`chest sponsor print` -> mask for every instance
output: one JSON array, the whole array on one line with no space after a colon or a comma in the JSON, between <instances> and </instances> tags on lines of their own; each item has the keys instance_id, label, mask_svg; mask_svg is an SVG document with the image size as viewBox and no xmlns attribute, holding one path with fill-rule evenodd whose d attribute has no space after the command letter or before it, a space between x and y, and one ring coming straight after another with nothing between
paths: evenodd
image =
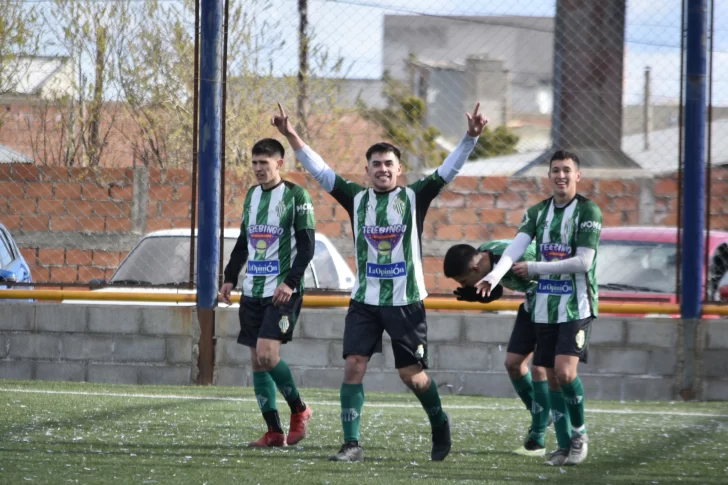
<instances>
[{"instance_id":1,"label":"chest sponsor print","mask_svg":"<svg viewBox=\"0 0 728 485\"><path fill-rule=\"evenodd\" d=\"M272 225L258 224L260 225L252 225L248 226L248 236L251 244L255 252L256 257L260 258L264 258L268 250L279 238L284 232L283 228Z\"/></svg>"},{"instance_id":2,"label":"chest sponsor print","mask_svg":"<svg viewBox=\"0 0 728 485\"><path fill-rule=\"evenodd\" d=\"M393 249L394 250L400 242L407 228L406 224L396 224L389 226L364 226L362 229L363 235L372 248L374 248L380 256L390 256Z\"/></svg>"},{"instance_id":3,"label":"chest sponsor print","mask_svg":"<svg viewBox=\"0 0 728 485\"><path fill-rule=\"evenodd\" d=\"M574 290L572 280L538 280L537 293L542 294L562 296L572 294Z\"/></svg>"},{"instance_id":4,"label":"chest sponsor print","mask_svg":"<svg viewBox=\"0 0 728 485\"><path fill-rule=\"evenodd\" d=\"M571 257L571 248L569 245L558 243L541 243L539 249L541 256L541 260L546 262L559 261Z\"/></svg>"}]
</instances>

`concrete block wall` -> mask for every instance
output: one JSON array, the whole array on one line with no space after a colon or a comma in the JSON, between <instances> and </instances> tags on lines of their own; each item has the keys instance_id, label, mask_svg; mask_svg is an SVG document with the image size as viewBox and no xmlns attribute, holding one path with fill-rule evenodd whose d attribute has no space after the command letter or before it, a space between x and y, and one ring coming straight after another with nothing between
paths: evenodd
<instances>
[{"instance_id":1,"label":"concrete block wall","mask_svg":"<svg viewBox=\"0 0 728 485\"><path fill-rule=\"evenodd\" d=\"M593 326L587 363L579 366L588 395L594 399L625 400L678 400L682 382L682 326L677 319L638 319L600 318ZM503 366L515 315L463 314L428 312L428 324L430 373L443 392L501 397L516 397ZM294 342L283 346L282 356L291 366L298 385L304 387L338 388L343 377L342 340L345 311L338 309L327 310L304 309L295 331ZM728 323L726 319L703 322L699 334L704 335L695 356L705 373L697 376L697 395L699 399L728 400ZM239 327L237 312L232 310L218 310L216 322L216 384L252 386L248 349L236 343ZM376 354L370 362L365 380L365 388L375 391L406 391L396 373L389 338L384 334L383 354Z\"/></svg>"},{"instance_id":2,"label":"concrete block wall","mask_svg":"<svg viewBox=\"0 0 728 485\"><path fill-rule=\"evenodd\" d=\"M0 302L0 379L34 379L136 384L195 384L197 375L199 331L195 306L135 306ZM728 319L702 320L694 331L695 349L684 351L686 326L678 319L647 319L599 318L593 326L587 363L579 367L589 398L616 400L681 400L680 392L684 386L684 370L690 365L695 374L694 397L704 400L728 400ZM430 372L443 393L483 395L497 397L515 397L503 365L515 314L428 312ZM305 308L295 329L293 342L282 346L282 357L289 363L298 386L338 389L343 375L342 343L345 309L311 309ZM214 384L224 386L252 386L249 350L236 342L239 326L237 309L220 308L216 311ZM366 388L372 391L406 392L395 371L390 339L384 333L383 353L375 355L370 362L365 382Z\"/></svg>"},{"instance_id":3,"label":"concrete block wall","mask_svg":"<svg viewBox=\"0 0 728 485\"><path fill-rule=\"evenodd\" d=\"M45 303L4 303L0 304L0 379L29 379L134 384L174 384L185 385L194 383L197 375L197 347L199 339L199 328L194 307L160 307L84 305Z\"/></svg>"}]
</instances>

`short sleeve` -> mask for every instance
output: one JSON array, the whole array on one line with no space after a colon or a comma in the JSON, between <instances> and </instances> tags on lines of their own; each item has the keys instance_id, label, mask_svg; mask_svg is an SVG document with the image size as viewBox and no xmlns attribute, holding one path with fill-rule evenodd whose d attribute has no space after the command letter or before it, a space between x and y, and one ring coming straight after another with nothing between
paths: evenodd
<instances>
[{"instance_id":1,"label":"short sleeve","mask_svg":"<svg viewBox=\"0 0 728 485\"><path fill-rule=\"evenodd\" d=\"M530 208L525 212L522 220L518 228L518 233L523 233L527 235L531 238L534 238L536 234L536 231L538 212L540 204Z\"/></svg>"},{"instance_id":2,"label":"short sleeve","mask_svg":"<svg viewBox=\"0 0 728 485\"><path fill-rule=\"evenodd\" d=\"M602 224L602 212L596 203L589 201L584 204L579 217L579 225L577 234L576 247L581 247L597 249L599 243Z\"/></svg>"},{"instance_id":3,"label":"short sleeve","mask_svg":"<svg viewBox=\"0 0 728 485\"><path fill-rule=\"evenodd\" d=\"M313 203L309 193L304 189L299 187L294 197L294 201L295 205L294 209L295 213L294 226L295 231L308 230L306 229L315 230L315 220Z\"/></svg>"}]
</instances>

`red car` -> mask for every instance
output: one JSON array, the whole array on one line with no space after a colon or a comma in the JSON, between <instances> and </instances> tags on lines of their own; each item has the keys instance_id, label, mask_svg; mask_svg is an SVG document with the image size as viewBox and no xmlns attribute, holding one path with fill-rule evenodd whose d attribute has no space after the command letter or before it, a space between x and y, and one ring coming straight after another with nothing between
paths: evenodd
<instances>
[{"instance_id":1,"label":"red car","mask_svg":"<svg viewBox=\"0 0 728 485\"><path fill-rule=\"evenodd\" d=\"M677 227L615 227L602 229L597 258L597 281L599 285L600 301L642 302L649 303L661 302L676 303L676 276L679 269L677 265ZM708 263L709 279L707 301L716 302L721 300L728 301L728 287L720 285L728 285L728 231L711 231L705 241L709 256Z\"/></svg>"}]
</instances>

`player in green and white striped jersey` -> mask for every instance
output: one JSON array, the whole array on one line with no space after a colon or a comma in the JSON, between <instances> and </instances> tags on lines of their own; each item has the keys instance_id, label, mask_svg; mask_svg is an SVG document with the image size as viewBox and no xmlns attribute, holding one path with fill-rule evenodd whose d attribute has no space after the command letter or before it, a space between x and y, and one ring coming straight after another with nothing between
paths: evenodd
<instances>
[{"instance_id":1,"label":"player in green and white striped jersey","mask_svg":"<svg viewBox=\"0 0 728 485\"><path fill-rule=\"evenodd\" d=\"M400 151L390 143L377 143L368 149L366 171L372 187L368 188L341 178L297 135L280 104L280 113L271 120L296 151L297 158L313 176L348 212L353 229L357 277L345 323L343 355L346 362L344 380L340 391L344 442L339 452L328 458L335 461L362 461L364 452L359 444L359 427L364 397L362 383L369 360L374 353L382 351L382 336L385 329L391 337L395 364L401 379L415 394L429 417L432 429L432 461L441 461L447 456L451 447L449 419L442 409L436 385L425 372L427 365L427 330L425 310L422 300L427 296L421 258L421 237L425 215L431 202L446 184L453 180L473 149L487 121L478 111L478 104L472 115L468 114L468 130L458 146L434 173L406 186L397 186L397 178L401 174Z\"/></svg>"},{"instance_id":2,"label":"player in green and white striped jersey","mask_svg":"<svg viewBox=\"0 0 728 485\"><path fill-rule=\"evenodd\" d=\"M313 205L309 194L305 189L281 178L280 169L283 165L284 149L281 143L273 139L263 139L252 147L252 164L258 184L250 188L245 199L240 234L224 272L224 283L221 289L221 296L224 302L230 304L230 292L237 284L242 267L247 261L247 269L243 284L239 314L241 329L237 342L250 348L256 398L269 430L263 436L249 445L256 447L270 447L296 444L305 437L312 411L301 399L290 370L285 362L279 358L280 345L290 341L301 309L305 269L314 256L315 240L315 222ZM287 439L282 429L276 405L276 386L291 407L291 420Z\"/></svg>"},{"instance_id":3,"label":"player in green and white striped jersey","mask_svg":"<svg viewBox=\"0 0 728 485\"><path fill-rule=\"evenodd\" d=\"M461 286L454 291L459 300L486 303L496 300L501 296L503 287L526 294L525 301L519 308L507 348L505 366L516 392L531 414L531 425L522 446L515 450L515 454L526 456L543 456L545 452L545 432L548 425L550 409L546 369L535 364L529 372L528 364L536 347L536 334L530 311L534 304L536 284L533 278L520 276L510 269L503 277L498 285L486 296L479 295L474 285L493 270L509 244L509 240L496 240L484 243L477 249L467 244L458 244L449 248L444 258L443 267L445 276L458 282ZM536 261L536 246L532 242L526 249L519 261Z\"/></svg>"},{"instance_id":4,"label":"player in green and white striped jersey","mask_svg":"<svg viewBox=\"0 0 728 485\"><path fill-rule=\"evenodd\" d=\"M480 292L484 294L497 285L505 273L513 267L513 272L524 277L538 276L536 295L532 317L536 325L537 347L532 363L546 367L553 418L559 447L545 464L552 465L577 465L587 457L588 441L584 419L584 390L576 371L579 361L586 362L591 323L598 315L596 272L596 259L602 222L601 210L595 203L577 194L577 184L581 178L578 156L567 151L559 150L552 155L549 168L549 178L553 191L553 196L527 210L516 236L492 272L477 284ZM537 246L537 262L515 262L534 238Z\"/></svg>"}]
</instances>

